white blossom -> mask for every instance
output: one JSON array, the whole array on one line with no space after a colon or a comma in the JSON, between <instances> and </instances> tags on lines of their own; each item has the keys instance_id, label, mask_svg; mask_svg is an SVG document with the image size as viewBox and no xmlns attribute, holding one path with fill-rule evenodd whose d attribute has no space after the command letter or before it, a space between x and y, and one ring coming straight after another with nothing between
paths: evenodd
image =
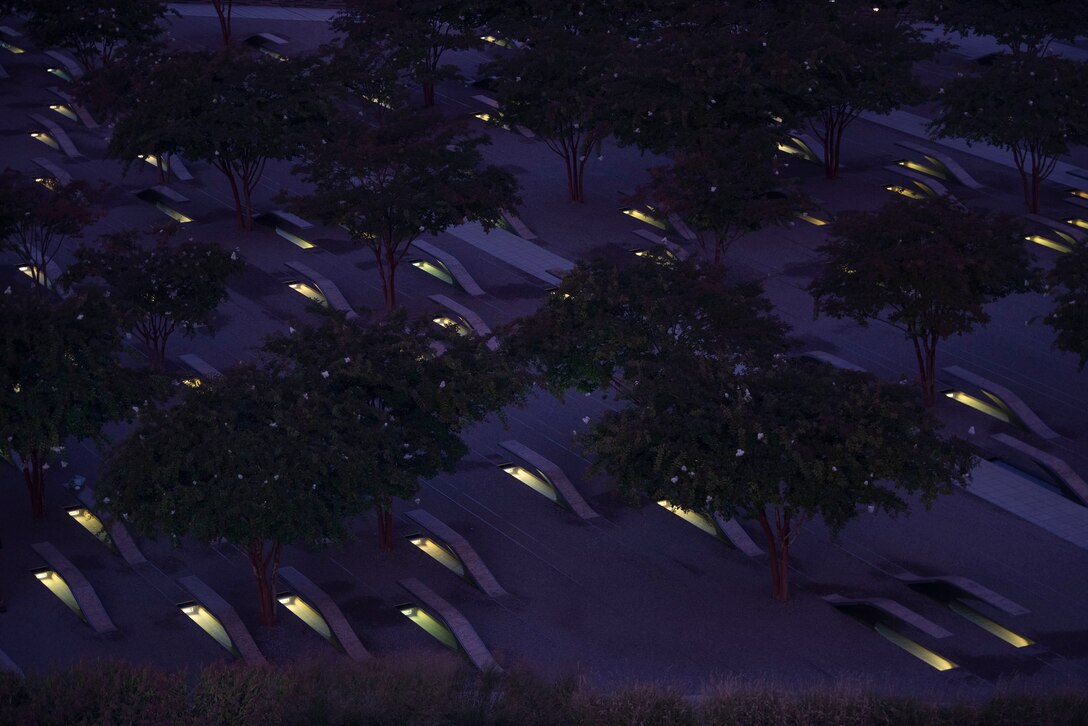
<instances>
[{"instance_id":1,"label":"white blossom","mask_svg":"<svg viewBox=\"0 0 1088 726\"><path fill-rule=\"evenodd\" d=\"M326 370L321 372L321 376L325 379L328 379L330 375L329 371Z\"/></svg>"},{"instance_id":2,"label":"white blossom","mask_svg":"<svg viewBox=\"0 0 1088 726\"><path fill-rule=\"evenodd\" d=\"M738 457L738 458L744 456L745 452L743 449L737 448L735 456Z\"/></svg>"}]
</instances>

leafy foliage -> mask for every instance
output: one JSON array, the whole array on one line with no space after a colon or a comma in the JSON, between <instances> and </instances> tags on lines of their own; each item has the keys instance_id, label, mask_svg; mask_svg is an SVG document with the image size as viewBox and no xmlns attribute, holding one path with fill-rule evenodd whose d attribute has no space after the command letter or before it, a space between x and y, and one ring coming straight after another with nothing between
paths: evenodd
<instances>
[{"instance_id":1,"label":"leafy foliage","mask_svg":"<svg viewBox=\"0 0 1088 726\"><path fill-rule=\"evenodd\" d=\"M14 5L16 9L29 15L26 25L27 32L37 44L44 47L59 46L69 49L87 70L110 64L121 49L151 42L163 31L163 22L169 11L166 3L159 0L81 0L74 5L70 0L15 0Z\"/></svg>"},{"instance_id":2,"label":"leafy foliage","mask_svg":"<svg viewBox=\"0 0 1088 726\"><path fill-rule=\"evenodd\" d=\"M107 423L131 417L131 406L149 395L149 389L134 373L122 367L118 360L121 344L117 312L100 293L93 291L59 300L50 295L30 295L25 290L8 288L0 297L0 326L4 331L0 354L0 437L9 451L18 454L31 498L33 516L38 519L45 517L44 483L47 470L63 458L64 447L70 438L104 442L103 428Z\"/></svg>"},{"instance_id":3,"label":"leafy foliage","mask_svg":"<svg viewBox=\"0 0 1088 726\"><path fill-rule=\"evenodd\" d=\"M1049 284L1061 288L1055 297L1055 309L1045 318L1045 322L1057 332L1055 347L1079 355L1079 366L1082 371L1088 359L1088 248L1079 246L1067 255L1063 255L1057 260L1049 278Z\"/></svg>"},{"instance_id":4,"label":"leafy foliage","mask_svg":"<svg viewBox=\"0 0 1088 726\"><path fill-rule=\"evenodd\" d=\"M1034 58L1003 55L993 59L992 63L975 74L954 79L940 94L940 113L930 126L931 132L940 137L959 137L971 142L986 143L1011 152L1022 180L1025 203L1029 211L1038 212L1041 184L1052 172L1059 157L1069 152L1071 146L1088 140L1088 64L1056 57Z\"/></svg>"},{"instance_id":5,"label":"leafy foliage","mask_svg":"<svg viewBox=\"0 0 1088 726\"><path fill-rule=\"evenodd\" d=\"M598 457L594 464L611 472L630 496L665 501L688 510L721 512L724 517L757 518L764 530L771 559L775 598L788 599L788 553L804 522L819 516L834 533L840 531L867 504L895 516L909 508L901 492L920 492L927 507L939 493L949 492L952 482L965 483L973 458L963 442L942 440L936 433L936 422L922 411L903 387L881 384L870 376L841 371L823 363L797 358L737 376L729 367L710 365L698 356L679 352L642 369L628 408L608 412L582 443Z\"/></svg>"},{"instance_id":6,"label":"leafy foliage","mask_svg":"<svg viewBox=\"0 0 1088 726\"><path fill-rule=\"evenodd\" d=\"M831 225L829 243L821 248L827 266L809 287L820 312L839 318L852 318L864 326L870 319L882 319L900 329L914 345L925 405L933 404L937 343L954 335L962 335L990 321L985 305L1008 295L1035 289L1038 283L1017 224L1011 219L967 210L946 196L917 201L894 199L878 211L843 215Z\"/></svg>"},{"instance_id":7,"label":"leafy foliage","mask_svg":"<svg viewBox=\"0 0 1088 726\"><path fill-rule=\"evenodd\" d=\"M993 37L1017 56L1042 56L1053 40L1073 40L1083 29L1071 20L1083 13L1083 4L1077 0L922 0L912 3L914 12L919 12L965 37L971 33Z\"/></svg>"},{"instance_id":8,"label":"leafy foliage","mask_svg":"<svg viewBox=\"0 0 1088 726\"><path fill-rule=\"evenodd\" d=\"M100 215L92 206L95 193L85 182L73 182L64 186L54 179L46 179L46 184L39 183L6 169L0 177L0 250L12 250L36 273L32 276L36 286L43 289L47 282L46 270L66 240L81 236L83 229L98 219Z\"/></svg>"},{"instance_id":9,"label":"leafy foliage","mask_svg":"<svg viewBox=\"0 0 1088 726\"><path fill-rule=\"evenodd\" d=\"M315 188L314 194L293 199L293 206L302 213L345 228L355 243L369 246L375 257L382 283L387 312L396 308L395 283L396 269L414 240L424 233L435 234L465 221L477 221L490 230L501 216L501 210L518 205L516 182L510 174L492 165L483 165L478 147L489 142L488 137L466 133L462 125L445 120L433 112L410 109L390 110L376 128L349 118L340 119L320 143L308 143L303 149L303 159L296 168Z\"/></svg>"},{"instance_id":10,"label":"leafy foliage","mask_svg":"<svg viewBox=\"0 0 1088 726\"><path fill-rule=\"evenodd\" d=\"M129 230L105 236L99 249L81 247L76 254L76 261L64 272L68 284L92 277L102 279L109 288L113 302L120 307L125 326L145 345L153 371L163 371L168 339L179 327L190 337L198 325L206 324L220 303L227 298L225 280L243 266L236 256L211 243L189 241L173 246L162 242L150 249L140 246L137 232Z\"/></svg>"}]
</instances>

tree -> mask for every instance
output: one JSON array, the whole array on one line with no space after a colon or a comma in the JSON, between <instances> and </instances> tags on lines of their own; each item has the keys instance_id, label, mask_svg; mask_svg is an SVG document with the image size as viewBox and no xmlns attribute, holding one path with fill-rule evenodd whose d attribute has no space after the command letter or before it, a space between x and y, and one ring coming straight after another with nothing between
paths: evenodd
<instances>
[{"instance_id":1,"label":"tree","mask_svg":"<svg viewBox=\"0 0 1088 726\"><path fill-rule=\"evenodd\" d=\"M489 142L488 137L466 133L461 124L447 121L432 112L409 109L388 110L381 125L374 128L347 116L331 126L328 138L305 146L297 170L316 188L312 195L292 199L292 203L302 214L345 227L354 243L369 247L377 262L387 313L396 308L395 272L414 240L425 233L435 234L465 221L481 222L486 230L494 227L503 210L519 204L514 177L492 165L484 166L478 147Z\"/></svg>"},{"instance_id":2,"label":"tree","mask_svg":"<svg viewBox=\"0 0 1088 726\"><path fill-rule=\"evenodd\" d=\"M829 243L820 248L826 266L808 288L817 303L817 311L839 318L852 318L864 326L872 319L883 320L902 331L914 346L924 404L931 407L935 401L936 352L939 342L955 335L962 335L990 321L985 305L1012 294L1037 288L1036 276L1016 221L967 210L946 196L916 201L895 199L876 211L842 215L831 225Z\"/></svg>"},{"instance_id":3,"label":"tree","mask_svg":"<svg viewBox=\"0 0 1088 726\"><path fill-rule=\"evenodd\" d=\"M1069 254L1061 256L1056 262L1048 281L1051 286L1061 288L1055 297L1055 308L1045 317L1045 322L1055 330L1057 334L1055 345L1059 349L1079 355L1079 367L1082 371L1088 359L1088 248L1080 245Z\"/></svg>"},{"instance_id":4,"label":"tree","mask_svg":"<svg viewBox=\"0 0 1088 726\"><path fill-rule=\"evenodd\" d=\"M235 253L229 253L212 243L188 241L175 246L161 242L151 249L140 246L136 231L127 230L103 236L100 249L82 247L76 251L76 261L65 272L65 284L69 285L91 277L102 279L110 290L112 302L120 308L124 324L145 347L153 371L162 372L165 368L166 349L169 338L180 327L187 336L193 336L196 327L207 323L219 304L228 297L225 284L227 278L243 266Z\"/></svg>"},{"instance_id":5,"label":"tree","mask_svg":"<svg viewBox=\"0 0 1088 726\"><path fill-rule=\"evenodd\" d=\"M806 123L824 146L825 175L832 180L838 176L842 137L845 131L862 112L887 113L902 105L920 102L927 96L913 70L914 62L932 57L939 46L922 41L922 33L906 17L893 12L874 11L872 3L864 0L847 0L833 3L773 3L772 24L765 32L764 41L778 49L779 64L771 81L785 94L785 104L791 119Z\"/></svg>"},{"instance_id":6,"label":"tree","mask_svg":"<svg viewBox=\"0 0 1088 726\"><path fill-rule=\"evenodd\" d=\"M232 38L232 22L233 0L210 0L219 23L222 38L224 46L229 46Z\"/></svg>"},{"instance_id":7,"label":"tree","mask_svg":"<svg viewBox=\"0 0 1088 726\"><path fill-rule=\"evenodd\" d=\"M147 397L148 387L117 361L122 346L116 311L100 293L93 291L59 300L50 295L29 295L20 288L9 288L0 297L0 325L4 331L0 352L0 434L8 451L17 454L30 496L33 518L45 518L45 482L48 470L59 461L62 468L68 465L63 459L64 446L70 438L104 443L103 429L106 424L131 417L131 407Z\"/></svg>"},{"instance_id":8,"label":"tree","mask_svg":"<svg viewBox=\"0 0 1088 726\"><path fill-rule=\"evenodd\" d=\"M797 196L786 188L779 176L773 134L766 131L711 130L707 129L698 144L676 152L674 164L650 168L651 182L640 190L640 197L649 201L659 213L676 214L693 227L704 258L719 267L728 248L740 237L769 225L791 220L801 208Z\"/></svg>"},{"instance_id":9,"label":"tree","mask_svg":"<svg viewBox=\"0 0 1088 726\"><path fill-rule=\"evenodd\" d=\"M730 368L712 364L694 351L678 353L642 369L628 407L606 413L582 442L596 457L594 464L615 476L622 491L638 499L665 500L683 509L756 519L764 533L771 566L774 598L783 602L789 598L789 554L805 522L819 517L835 535L865 506L894 515L908 511L904 493L919 494L927 507L955 484L966 484L974 459L965 443L939 437L936 421L922 410L903 387L883 384L868 375L837 370L827 364L805 359L781 360L769 368L736 375Z\"/></svg>"},{"instance_id":10,"label":"tree","mask_svg":"<svg viewBox=\"0 0 1088 726\"><path fill-rule=\"evenodd\" d=\"M1000 43L1008 47L1013 55L1019 57L1031 56L1040 57L1044 55L1053 40L1073 41L1084 28L1071 20L1083 13L1083 4L1078 0L985 0L981 1L947 0L925 0L913 3L911 9L965 37L970 34L993 36Z\"/></svg>"},{"instance_id":11,"label":"tree","mask_svg":"<svg viewBox=\"0 0 1088 726\"><path fill-rule=\"evenodd\" d=\"M484 73L496 76L502 122L526 127L542 139L548 149L564 160L570 202L584 202L584 168L590 156L599 155L603 141L610 131L608 86L614 79L612 51L619 41L616 36L598 29L594 24L598 10L586 8L584 16L582 11L548 19L534 15L529 16L527 29L522 39L524 47L487 66Z\"/></svg>"},{"instance_id":12,"label":"tree","mask_svg":"<svg viewBox=\"0 0 1088 726\"><path fill-rule=\"evenodd\" d=\"M363 507L357 484L373 474L372 460L358 455L353 445L327 417L335 403L324 397L308 395L307 383L272 368L240 367L187 392L179 404L170 409L151 409L142 414L136 431L109 452L99 485L99 498L109 514L130 524L137 532L152 537L167 533L176 542L187 534L206 542L224 539L246 551L254 575L263 625L275 625L276 580L282 545L295 542L317 545L345 536L344 520Z\"/></svg>"},{"instance_id":13,"label":"tree","mask_svg":"<svg viewBox=\"0 0 1088 726\"><path fill-rule=\"evenodd\" d=\"M308 77L306 59L282 61L252 54L249 50L229 47L217 53L182 53L171 55L150 70L144 93L135 100L134 109L119 122L110 142L110 155L131 164L138 155L150 153L181 153L191 159L207 161L223 174L230 186L239 227L246 232L252 228L253 206L252 194L262 176L268 159L291 159L304 139L322 133L328 110L326 102Z\"/></svg>"},{"instance_id":14,"label":"tree","mask_svg":"<svg viewBox=\"0 0 1088 726\"><path fill-rule=\"evenodd\" d=\"M1060 156L1068 153L1072 145L1088 141L1088 64L1055 57L1034 58L1025 56L1018 58L1006 55L995 58L992 63L975 74L954 79L941 91L939 116L929 125L930 132L939 137L959 137L971 142L986 143L1011 152L1022 182L1026 207L1032 212L1038 212L1041 185L1051 174Z\"/></svg>"},{"instance_id":15,"label":"tree","mask_svg":"<svg viewBox=\"0 0 1088 726\"><path fill-rule=\"evenodd\" d=\"M662 256L636 257L622 268L602 260L579 264L565 276L561 285L535 314L514 322L504 340L511 355L535 368L545 388L559 396L572 387L585 392L611 387L629 394L642 366L670 355L673 350L699 351L715 365L731 370L768 366L789 348L786 325L771 313L771 307L757 282L727 286L722 283L720 270Z\"/></svg>"},{"instance_id":16,"label":"tree","mask_svg":"<svg viewBox=\"0 0 1088 726\"><path fill-rule=\"evenodd\" d=\"M109 65L122 47L152 42L163 30L163 21L169 11L167 5L159 0L81 0L74 8L71 0L16 0L14 4L18 11L29 14L26 24L27 33L40 47L59 46L69 49L86 70Z\"/></svg>"},{"instance_id":17,"label":"tree","mask_svg":"<svg viewBox=\"0 0 1088 726\"><path fill-rule=\"evenodd\" d=\"M452 470L468 449L458 434L469 424L522 399L526 382L508 358L487 348L485 342L474 337L446 336L444 354L434 355L430 333L422 324L407 325L402 314L363 329L334 317L318 328L305 328L290 335L271 337L264 349L284 368L302 381L311 398L331 402L324 415L325 425L355 458L366 462L369 470L353 482L371 506L377 510L380 547L391 550L393 499L413 497L418 490L418 480Z\"/></svg>"},{"instance_id":18,"label":"tree","mask_svg":"<svg viewBox=\"0 0 1088 726\"><path fill-rule=\"evenodd\" d=\"M100 214L92 208L93 190L85 182L74 182L64 185L54 179L45 179L40 183L24 178L9 169L0 175L0 250L12 250L30 267L35 285L43 291L48 283L46 271L60 249L69 238L81 236L83 229L98 219Z\"/></svg>"},{"instance_id":19,"label":"tree","mask_svg":"<svg viewBox=\"0 0 1088 726\"><path fill-rule=\"evenodd\" d=\"M406 70L410 77L422 86L424 106L430 107L435 104L434 86L438 81L456 79L461 77L455 66L441 63L443 55L450 51L460 51L478 48L482 43L477 29L481 23L481 3L470 0L349 0L344 9L332 20L333 29L346 35L345 44L383 50L392 66Z\"/></svg>"}]
</instances>

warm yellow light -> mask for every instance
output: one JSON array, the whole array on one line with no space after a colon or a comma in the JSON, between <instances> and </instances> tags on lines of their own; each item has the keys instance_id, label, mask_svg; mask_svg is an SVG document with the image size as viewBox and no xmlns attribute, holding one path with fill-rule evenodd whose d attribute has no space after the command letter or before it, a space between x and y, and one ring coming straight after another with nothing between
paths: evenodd
<instances>
[{"instance_id":1,"label":"warm yellow light","mask_svg":"<svg viewBox=\"0 0 1088 726\"><path fill-rule=\"evenodd\" d=\"M25 50L19 47L15 46L3 41L0 41L0 46L14 54L21 54L25 53Z\"/></svg>"},{"instance_id":2,"label":"warm yellow light","mask_svg":"<svg viewBox=\"0 0 1088 726\"><path fill-rule=\"evenodd\" d=\"M454 284L454 280L452 276L444 266L433 264L425 260L417 260L410 263L415 267L449 284Z\"/></svg>"},{"instance_id":3,"label":"warm yellow light","mask_svg":"<svg viewBox=\"0 0 1088 726\"><path fill-rule=\"evenodd\" d=\"M1088 191L1082 190L1070 190L1070 193L1074 196L1084 199L1088 199Z\"/></svg>"},{"instance_id":4,"label":"warm yellow light","mask_svg":"<svg viewBox=\"0 0 1088 726\"><path fill-rule=\"evenodd\" d=\"M50 570L42 570L34 573L36 578L44 585L59 599L82 619L86 620L85 616L74 595L66 582L56 571Z\"/></svg>"},{"instance_id":5,"label":"warm yellow light","mask_svg":"<svg viewBox=\"0 0 1088 726\"><path fill-rule=\"evenodd\" d=\"M278 596L277 600L307 625L328 640L335 643L335 639L327 622L320 613L304 600L292 594Z\"/></svg>"},{"instance_id":6,"label":"warm yellow light","mask_svg":"<svg viewBox=\"0 0 1088 726\"><path fill-rule=\"evenodd\" d=\"M640 221L650 224L663 230L667 229L667 224L636 209L625 208L620 210L624 214Z\"/></svg>"},{"instance_id":7,"label":"warm yellow light","mask_svg":"<svg viewBox=\"0 0 1088 726\"><path fill-rule=\"evenodd\" d=\"M52 177L36 177L35 182L40 184L50 190L55 191L59 185L56 180Z\"/></svg>"},{"instance_id":8,"label":"warm yellow light","mask_svg":"<svg viewBox=\"0 0 1088 726\"><path fill-rule=\"evenodd\" d=\"M946 174L938 168L919 163L911 160L898 160L897 164L906 168L935 177L946 178Z\"/></svg>"},{"instance_id":9,"label":"warm yellow light","mask_svg":"<svg viewBox=\"0 0 1088 726\"><path fill-rule=\"evenodd\" d=\"M219 620L200 604L196 603L190 603L181 606L181 610L196 624L229 651L236 654L234 644Z\"/></svg>"},{"instance_id":10,"label":"warm yellow light","mask_svg":"<svg viewBox=\"0 0 1088 726\"><path fill-rule=\"evenodd\" d=\"M972 608L957 600L953 600L948 603L950 609L1001 639L1017 648L1023 648L1034 644L1034 642L1008 629L996 622L988 618Z\"/></svg>"},{"instance_id":11,"label":"warm yellow light","mask_svg":"<svg viewBox=\"0 0 1088 726\"><path fill-rule=\"evenodd\" d=\"M84 507L76 507L66 510L73 520L109 547L113 548L113 542L108 531L102 521L95 516L90 510Z\"/></svg>"},{"instance_id":12,"label":"warm yellow light","mask_svg":"<svg viewBox=\"0 0 1088 726\"><path fill-rule=\"evenodd\" d=\"M508 42L491 35L486 35L484 36L480 36L480 39L486 42L491 43L497 45L501 47L510 47Z\"/></svg>"},{"instance_id":13,"label":"warm yellow light","mask_svg":"<svg viewBox=\"0 0 1088 726\"><path fill-rule=\"evenodd\" d=\"M328 301L322 292L318 289L310 285L303 282L293 282L287 284L290 288L319 304L324 306L328 306Z\"/></svg>"},{"instance_id":14,"label":"warm yellow light","mask_svg":"<svg viewBox=\"0 0 1088 726\"><path fill-rule=\"evenodd\" d=\"M53 104L48 107L54 111L72 120L78 120L78 118L74 111L64 105L58 104Z\"/></svg>"},{"instance_id":15,"label":"warm yellow light","mask_svg":"<svg viewBox=\"0 0 1088 726\"><path fill-rule=\"evenodd\" d=\"M1064 221L1068 224L1085 229L1088 229L1088 220L1080 218L1071 218Z\"/></svg>"},{"instance_id":16,"label":"warm yellow light","mask_svg":"<svg viewBox=\"0 0 1088 726\"><path fill-rule=\"evenodd\" d=\"M423 552L443 565L459 576L465 576L465 571L463 565L459 558L440 544L428 537L411 537L409 541Z\"/></svg>"},{"instance_id":17,"label":"warm yellow light","mask_svg":"<svg viewBox=\"0 0 1088 726\"><path fill-rule=\"evenodd\" d=\"M50 134L43 132L32 132L29 136L49 146L54 149L59 150L60 148L58 143Z\"/></svg>"},{"instance_id":18,"label":"warm yellow light","mask_svg":"<svg viewBox=\"0 0 1088 726\"><path fill-rule=\"evenodd\" d=\"M63 69L59 68L54 68L50 67L52 68L47 68L47 72L56 76L66 81L71 81L72 79L71 75Z\"/></svg>"},{"instance_id":19,"label":"warm yellow light","mask_svg":"<svg viewBox=\"0 0 1088 726\"><path fill-rule=\"evenodd\" d=\"M476 118L485 122L489 122L493 120L490 114L485 112L480 113L474 114Z\"/></svg>"},{"instance_id":20,"label":"warm yellow light","mask_svg":"<svg viewBox=\"0 0 1088 726\"><path fill-rule=\"evenodd\" d=\"M197 377L182 379L181 383L190 388L197 388L202 387L203 383L201 379Z\"/></svg>"},{"instance_id":21,"label":"warm yellow light","mask_svg":"<svg viewBox=\"0 0 1088 726\"><path fill-rule=\"evenodd\" d=\"M927 196L921 192L899 185L889 185L884 187L888 191L916 200L924 199Z\"/></svg>"},{"instance_id":22,"label":"warm yellow light","mask_svg":"<svg viewBox=\"0 0 1088 726\"><path fill-rule=\"evenodd\" d=\"M960 391L946 391L945 395L954 400L1007 423L1012 419L1006 412L997 406Z\"/></svg>"},{"instance_id":23,"label":"warm yellow light","mask_svg":"<svg viewBox=\"0 0 1088 726\"><path fill-rule=\"evenodd\" d=\"M797 213L798 218L806 222L815 226L824 226L830 223L828 221L805 213Z\"/></svg>"},{"instance_id":24,"label":"warm yellow light","mask_svg":"<svg viewBox=\"0 0 1088 726\"><path fill-rule=\"evenodd\" d=\"M161 202L155 202L155 207L168 216L182 224L191 223L193 219Z\"/></svg>"},{"instance_id":25,"label":"warm yellow light","mask_svg":"<svg viewBox=\"0 0 1088 726\"><path fill-rule=\"evenodd\" d=\"M459 335L465 336L469 334L471 328L448 316L438 316L433 318L433 322L444 328L455 330Z\"/></svg>"},{"instance_id":26,"label":"warm yellow light","mask_svg":"<svg viewBox=\"0 0 1088 726\"><path fill-rule=\"evenodd\" d=\"M957 668L957 664L943 657L931 650L880 624L873 625L876 631L888 640L909 653L913 655L937 670L946 671Z\"/></svg>"},{"instance_id":27,"label":"warm yellow light","mask_svg":"<svg viewBox=\"0 0 1088 726\"><path fill-rule=\"evenodd\" d=\"M632 250L633 254L639 257L648 257L652 255L648 250L644 249L636 249Z\"/></svg>"},{"instance_id":28,"label":"warm yellow light","mask_svg":"<svg viewBox=\"0 0 1088 726\"><path fill-rule=\"evenodd\" d=\"M1026 240L1063 253L1068 253L1072 251L1072 248L1037 234L1025 236Z\"/></svg>"},{"instance_id":29,"label":"warm yellow light","mask_svg":"<svg viewBox=\"0 0 1088 726\"><path fill-rule=\"evenodd\" d=\"M538 475L531 472L523 467L514 465L508 465L501 467L505 472L519 481L525 484L554 502L558 502L558 495L554 487L542 473Z\"/></svg>"},{"instance_id":30,"label":"warm yellow light","mask_svg":"<svg viewBox=\"0 0 1088 726\"><path fill-rule=\"evenodd\" d=\"M276 234L298 246L303 249L309 249L315 247L312 243L290 232L279 227L275 227Z\"/></svg>"},{"instance_id":31,"label":"warm yellow light","mask_svg":"<svg viewBox=\"0 0 1088 726\"><path fill-rule=\"evenodd\" d=\"M452 650L458 650L458 643L452 632L443 624L423 609L415 606L403 606L397 609L413 622Z\"/></svg>"},{"instance_id":32,"label":"warm yellow light","mask_svg":"<svg viewBox=\"0 0 1088 726\"><path fill-rule=\"evenodd\" d=\"M662 507L709 534L713 536L718 536L718 532L716 527L709 517L691 510L684 509L671 503L666 500L662 500L657 502Z\"/></svg>"}]
</instances>

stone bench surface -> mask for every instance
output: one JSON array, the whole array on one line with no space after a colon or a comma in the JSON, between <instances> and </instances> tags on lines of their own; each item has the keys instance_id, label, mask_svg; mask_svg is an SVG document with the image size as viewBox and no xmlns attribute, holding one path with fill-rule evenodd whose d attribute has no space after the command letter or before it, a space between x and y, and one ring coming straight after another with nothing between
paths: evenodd
<instances>
[{"instance_id":1,"label":"stone bench surface","mask_svg":"<svg viewBox=\"0 0 1088 726\"><path fill-rule=\"evenodd\" d=\"M468 294L474 296L481 296L487 293L479 286L461 262L451 254L426 241L418 239L412 242L412 246L442 262L447 268L458 285Z\"/></svg>"},{"instance_id":2,"label":"stone bench surface","mask_svg":"<svg viewBox=\"0 0 1088 726\"><path fill-rule=\"evenodd\" d=\"M244 662L251 665L263 665L267 663L248 630L232 606L213 589L196 576L179 577L177 582L217 619L227 633Z\"/></svg>"},{"instance_id":3,"label":"stone bench surface","mask_svg":"<svg viewBox=\"0 0 1088 726\"><path fill-rule=\"evenodd\" d=\"M469 323L477 335L484 339L488 348L492 350L498 350L499 343L490 328L477 313L444 295L429 295L430 299L456 313Z\"/></svg>"},{"instance_id":4,"label":"stone bench surface","mask_svg":"<svg viewBox=\"0 0 1088 726\"><path fill-rule=\"evenodd\" d=\"M599 519L600 515L591 508L559 466L555 464L538 453L516 440L507 440L498 444L503 448L519 457L546 475L559 494L574 513L581 518L588 521Z\"/></svg>"},{"instance_id":5,"label":"stone bench surface","mask_svg":"<svg viewBox=\"0 0 1088 726\"><path fill-rule=\"evenodd\" d=\"M290 261L285 263L286 266L313 282L321 291L333 309L345 313L348 320L358 319L358 314L353 310L337 286L330 280L303 263Z\"/></svg>"},{"instance_id":6,"label":"stone bench surface","mask_svg":"<svg viewBox=\"0 0 1088 726\"><path fill-rule=\"evenodd\" d=\"M273 210L270 214L278 219L299 229L309 229L313 227L312 223L290 212L283 210Z\"/></svg>"},{"instance_id":7,"label":"stone bench surface","mask_svg":"<svg viewBox=\"0 0 1088 726\"><path fill-rule=\"evenodd\" d=\"M533 240L539 238L518 216L513 213L508 211L503 211L503 217L521 238L528 240Z\"/></svg>"},{"instance_id":8,"label":"stone bench surface","mask_svg":"<svg viewBox=\"0 0 1088 726\"><path fill-rule=\"evenodd\" d=\"M439 617L450 630L472 663L481 671L502 672L502 668L498 665L482 640L467 619L453 606L416 578L410 578L399 581L400 586L419 602L419 604Z\"/></svg>"},{"instance_id":9,"label":"stone bench surface","mask_svg":"<svg viewBox=\"0 0 1088 726\"><path fill-rule=\"evenodd\" d=\"M958 366L945 366L944 371L974 385L980 389L993 394L1000 398L1028 429L1042 438L1047 440L1059 438L1059 434L1050 429L1020 397L1007 388Z\"/></svg>"},{"instance_id":10,"label":"stone bench surface","mask_svg":"<svg viewBox=\"0 0 1088 726\"><path fill-rule=\"evenodd\" d=\"M450 548L461 561L470 577L484 593L493 598L501 598L509 595L499 584L487 566L465 538L436 517L422 509L405 512L406 516L434 535Z\"/></svg>"},{"instance_id":11,"label":"stone bench surface","mask_svg":"<svg viewBox=\"0 0 1088 726\"><path fill-rule=\"evenodd\" d=\"M982 189L983 185L976 181L955 159L944 153L910 141L897 141L898 145L909 150L931 157L941 163L952 175L958 182L971 189Z\"/></svg>"},{"instance_id":12,"label":"stone bench surface","mask_svg":"<svg viewBox=\"0 0 1088 726\"><path fill-rule=\"evenodd\" d=\"M202 376L208 378L215 378L222 375L220 371L206 362L201 358L194 354L180 354L179 359L197 373Z\"/></svg>"},{"instance_id":13,"label":"stone bench surface","mask_svg":"<svg viewBox=\"0 0 1088 726\"><path fill-rule=\"evenodd\" d=\"M863 373L868 371L864 368L833 354L823 351L813 350L804 352L801 355L828 363L838 368Z\"/></svg>"},{"instance_id":14,"label":"stone bench surface","mask_svg":"<svg viewBox=\"0 0 1088 726\"><path fill-rule=\"evenodd\" d=\"M57 143L63 153L71 158L79 158L83 156L77 149L65 130L61 128L58 124L40 114L29 114L30 118L45 128Z\"/></svg>"},{"instance_id":15,"label":"stone bench surface","mask_svg":"<svg viewBox=\"0 0 1088 726\"><path fill-rule=\"evenodd\" d=\"M952 633L939 625L894 600L886 598L847 598L837 594L833 594L822 597L824 600L834 605L848 605L855 604L872 606L904 622L934 638L939 639L950 637Z\"/></svg>"},{"instance_id":16,"label":"stone bench surface","mask_svg":"<svg viewBox=\"0 0 1088 726\"><path fill-rule=\"evenodd\" d=\"M77 568L49 542L33 543L32 547L67 584L89 625L98 633L106 633L116 631L116 627L112 622L95 590Z\"/></svg>"},{"instance_id":17,"label":"stone bench surface","mask_svg":"<svg viewBox=\"0 0 1088 726\"><path fill-rule=\"evenodd\" d=\"M896 164L886 165L885 169L889 170L925 185L932 190L938 196L949 196L949 191L945 184L936 177Z\"/></svg>"},{"instance_id":18,"label":"stone bench surface","mask_svg":"<svg viewBox=\"0 0 1088 726\"><path fill-rule=\"evenodd\" d=\"M965 577L953 576L920 577L909 573L901 573L896 577L907 584L936 582L941 583L946 583L960 589L974 598L986 603L1008 614L1016 616L1028 613L1028 609L995 592L975 581Z\"/></svg>"},{"instance_id":19,"label":"stone bench surface","mask_svg":"<svg viewBox=\"0 0 1088 726\"><path fill-rule=\"evenodd\" d=\"M1072 225L1066 223L1066 221L1051 219L1040 214L1024 214L1025 218L1031 221L1054 230L1059 231L1069 236L1078 242L1083 243L1088 242L1088 233L1081 229Z\"/></svg>"},{"instance_id":20,"label":"stone bench surface","mask_svg":"<svg viewBox=\"0 0 1088 726\"><path fill-rule=\"evenodd\" d=\"M90 113L81 105L76 102L73 96L56 87L50 87L49 90L65 102L65 103L77 116L84 125L88 128L98 128L100 126Z\"/></svg>"},{"instance_id":21,"label":"stone bench surface","mask_svg":"<svg viewBox=\"0 0 1088 726\"><path fill-rule=\"evenodd\" d=\"M1025 454L1052 472L1055 476L1059 477L1078 498L1082 504L1088 505L1088 485L1067 462L1054 455L1044 451L1008 434L990 434L992 439L1008 446Z\"/></svg>"},{"instance_id":22,"label":"stone bench surface","mask_svg":"<svg viewBox=\"0 0 1088 726\"><path fill-rule=\"evenodd\" d=\"M738 521L734 518L726 520L716 511L713 516L715 522L719 529L732 545L749 557L758 557L764 553Z\"/></svg>"},{"instance_id":23,"label":"stone bench surface","mask_svg":"<svg viewBox=\"0 0 1088 726\"><path fill-rule=\"evenodd\" d=\"M293 589L295 593L303 598L320 613L325 620L333 634L348 656L357 661L369 660L372 656L361 643L340 609L328 594L295 568L286 566L278 568L278 577Z\"/></svg>"},{"instance_id":24,"label":"stone bench surface","mask_svg":"<svg viewBox=\"0 0 1088 726\"><path fill-rule=\"evenodd\" d=\"M45 54L62 64L69 73L76 79L86 74L81 64L73 57L67 54L65 51L56 49L45 50Z\"/></svg>"}]
</instances>

